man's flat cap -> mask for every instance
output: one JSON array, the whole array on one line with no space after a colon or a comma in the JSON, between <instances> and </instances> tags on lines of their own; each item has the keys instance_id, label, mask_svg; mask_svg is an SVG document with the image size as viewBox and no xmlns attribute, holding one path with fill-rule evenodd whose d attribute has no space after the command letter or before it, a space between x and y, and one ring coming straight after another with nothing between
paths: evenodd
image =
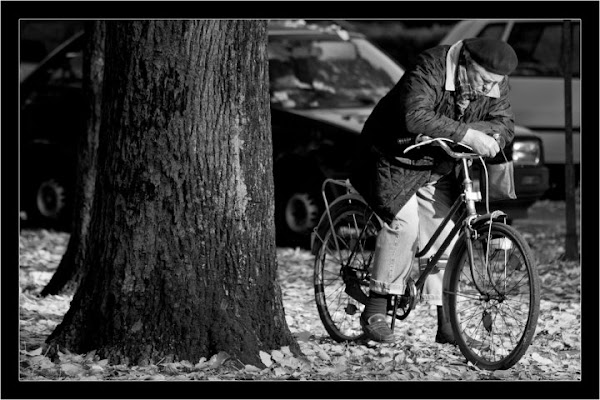
<instances>
[{"instance_id":1,"label":"man's flat cap","mask_svg":"<svg viewBox=\"0 0 600 400\"><path fill-rule=\"evenodd\" d=\"M487 71L499 75L508 75L514 71L518 63L517 55L511 46L504 41L487 38L464 39L464 45L473 60Z\"/></svg>"}]
</instances>

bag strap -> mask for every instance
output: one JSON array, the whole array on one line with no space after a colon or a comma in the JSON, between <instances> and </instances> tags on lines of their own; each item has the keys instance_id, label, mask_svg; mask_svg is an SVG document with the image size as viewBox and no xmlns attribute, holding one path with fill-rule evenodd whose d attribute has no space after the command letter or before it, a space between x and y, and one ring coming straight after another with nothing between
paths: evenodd
<instances>
[{"instance_id":1,"label":"bag strap","mask_svg":"<svg viewBox=\"0 0 600 400\"><path fill-rule=\"evenodd\" d=\"M500 135L501 134L497 133L493 135L493 137L497 142L500 147L500 143L499 137L500 139ZM500 149L507 164L509 162L504 152L502 147L501 146Z\"/></svg>"},{"instance_id":2,"label":"bag strap","mask_svg":"<svg viewBox=\"0 0 600 400\"><path fill-rule=\"evenodd\" d=\"M502 148L500 149L502 153L502 156L503 154L505 161L508 163L509 162Z\"/></svg>"}]
</instances>

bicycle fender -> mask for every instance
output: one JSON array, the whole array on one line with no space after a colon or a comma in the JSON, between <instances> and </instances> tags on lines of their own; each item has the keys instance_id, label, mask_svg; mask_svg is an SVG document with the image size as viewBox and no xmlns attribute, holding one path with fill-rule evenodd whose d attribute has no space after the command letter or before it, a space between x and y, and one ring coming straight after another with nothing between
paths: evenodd
<instances>
[{"instance_id":1,"label":"bicycle fender","mask_svg":"<svg viewBox=\"0 0 600 400\"><path fill-rule=\"evenodd\" d=\"M507 214L500 210L496 210L491 213L487 213L479 216L473 219L471 223L472 229L476 229L487 224L491 221L496 222L500 222L504 223L507 217ZM499 220L503 218L505 220Z\"/></svg>"},{"instance_id":2,"label":"bicycle fender","mask_svg":"<svg viewBox=\"0 0 600 400\"><path fill-rule=\"evenodd\" d=\"M321 238L329 227L330 222L327 210L325 210L322 215L318 223L313 230L311 234L311 252L315 256L321 243L320 242ZM357 193L352 192L343 195L337 198L329 204L329 210L333 210L336 205L341 203L348 202L355 202L363 205L368 208L368 205L364 198Z\"/></svg>"}]
</instances>

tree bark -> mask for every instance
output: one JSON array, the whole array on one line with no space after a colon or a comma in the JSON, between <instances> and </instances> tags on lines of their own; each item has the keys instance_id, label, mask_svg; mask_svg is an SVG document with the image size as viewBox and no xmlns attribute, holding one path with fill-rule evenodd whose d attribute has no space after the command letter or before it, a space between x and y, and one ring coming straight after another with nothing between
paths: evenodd
<instances>
[{"instance_id":1,"label":"tree bark","mask_svg":"<svg viewBox=\"0 0 600 400\"><path fill-rule=\"evenodd\" d=\"M52 334L49 341L79 353L95 350L115 363L153 363L163 358L195 362L223 350L245 363L260 364L259 351L289 345L296 353L300 350L286 324L276 271L271 136L267 73L266 22L241 20L179 21L107 21L106 61L98 176L88 243L89 268L61 325Z\"/></svg>"},{"instance_id":2,"label":"tree bark","mask_svg":"<svg viewBox=\"0 0 600 400\"><path fill-rule=\"evenodd\" d=\"M85 25L86 43L83 53L83 86L84 96L88 100L87 109L87 130L79 139L78 147L77 174L76 183L74 187L74 202L71 234L68 242L67 249L50 281L42 291L41 296L57 294L62 291L69 292L76 290L86 270L87 239L95 187L97 164L97 151L99 139L100 123L100 112L104 66L105 25L103 21L90 21Z\"/></svg>"}]
</instances>

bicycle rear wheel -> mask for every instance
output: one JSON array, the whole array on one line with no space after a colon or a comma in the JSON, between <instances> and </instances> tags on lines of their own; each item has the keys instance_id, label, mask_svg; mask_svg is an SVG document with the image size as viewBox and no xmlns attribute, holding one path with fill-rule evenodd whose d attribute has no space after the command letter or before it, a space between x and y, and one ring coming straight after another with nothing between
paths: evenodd
<instances>
[{"instance_id":1,"label":"bicycle rear wheel","mask_svg":"<svg viewBox=\"0 0 600 400\"><path fill-rule=\"evenodd\" d=\"M377 233L381 227L378 218L362 203L354 201L339 203L333 206L330 211L333 223L333 230L328 222L326 231L320 233L322 242L316 253L315 261L314 278L315 299L320 318L330 336L338 342L359 340L364 336L359 319L367 299L370 275L370 267L373 258Z\"/></svg>"},{"instance_id":2,"label":"bicycle rear wheel","mask_svg":"<svg viewBox=\"0 0 600 400\"><path fill-rule=\"evenodd\" d=\"M469 361L481 368L491 370L511 368L522 357L530 344L534 335L539 312L540 290L539 278L533 260L531 252L526 242L514 228L501 223L493 222L477 229L477 238L472 240L473 266L469 261L468 241L463 237L457 244L449 259L446 272L449 276L444 293L444 298L455 338L461 351Z\"/></svg>"}]
</instances>

